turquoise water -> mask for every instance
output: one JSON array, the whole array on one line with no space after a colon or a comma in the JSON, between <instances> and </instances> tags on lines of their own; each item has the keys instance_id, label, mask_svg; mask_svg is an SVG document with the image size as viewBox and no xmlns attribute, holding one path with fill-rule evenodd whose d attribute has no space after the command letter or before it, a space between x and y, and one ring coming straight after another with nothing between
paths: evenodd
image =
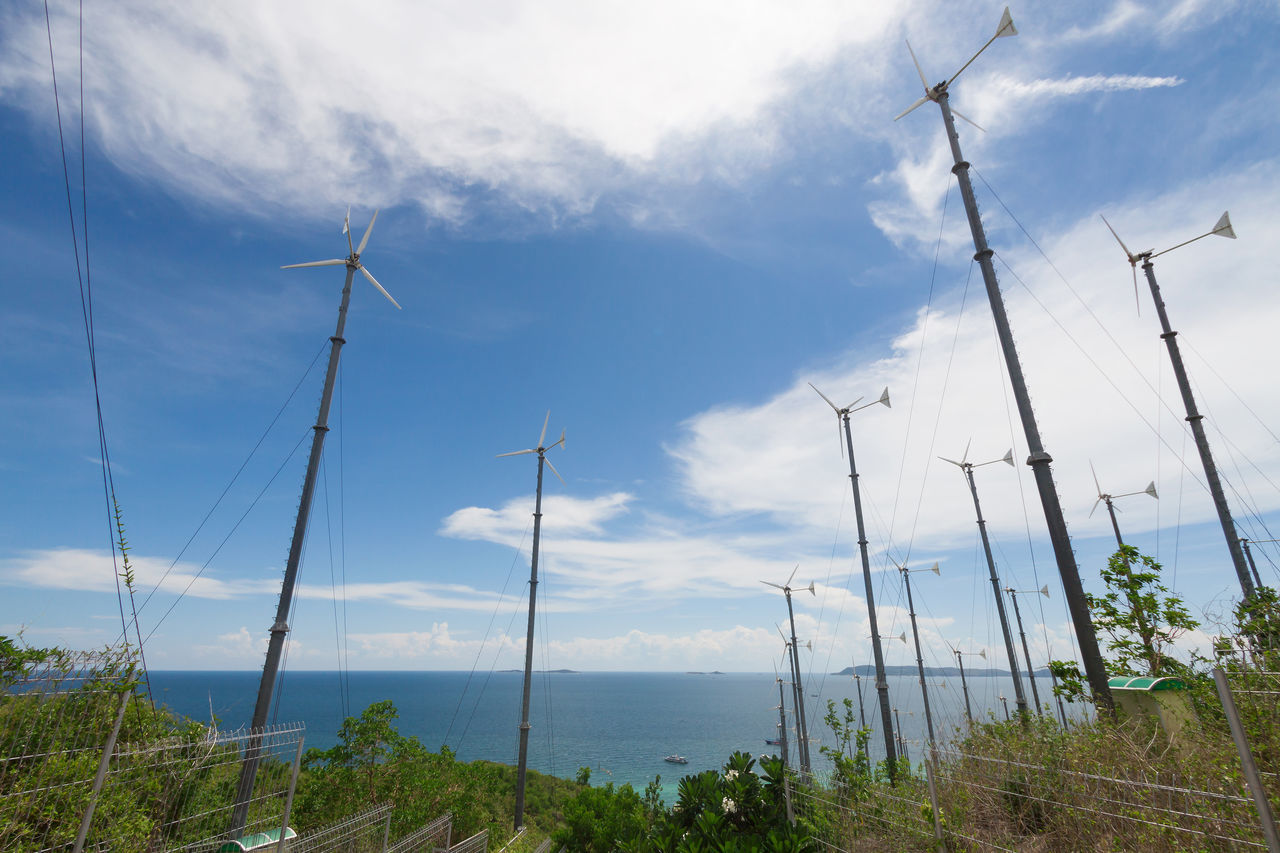
<instances>
[{"instance_id":1,"label":"turquoise water","mask_svg":"<svg viewBox=\"0 0 1280 853\"><path fill-rule=\"evenodd\" d=\"M530 767L571 779L582 766L592 767L592 783L628 782L640 789L660 773L668 801L679 776L721 767L731 752L776 753L763 739L776 737L778 688L773 674L593 673L553 673L536 675L531 696ZM517 757L521 674L510 672L476 675L469 684L466 672L351 672L348 676L350 714L357 715L371 703L390 698L398 709L400 733L417 737L432 751L447 743L461 760L486 759L515 765ZM177 713L207 722L211 709L224 730L248 725L260 676L253 672L151 672L153 695ZM278 722L306 722L306 747L332 747L344 716L341 683L335 672L295 672L286 674L279 697ZM858 708L856 686L850 677L813 675L806 684L812 759L821 770L819 746L832 741L822 721L827 699L852 698L855 716ZM918 757L925 729L918 678L889 677L890 695L910 757ZM937 735L942 739L964 720L960 679L929 679ZM998 676L968 679L974 716L1004 715L998 695L1006 695L1012 710L1012 681ZM878 711L869 679L863 679L864 703L872 733L872 757L884 754ZM662 759L673 752L688 758L688 765L671 765ZM791 726L791 696L787 692L788 722Z\"/></svg>"}]
</instances>

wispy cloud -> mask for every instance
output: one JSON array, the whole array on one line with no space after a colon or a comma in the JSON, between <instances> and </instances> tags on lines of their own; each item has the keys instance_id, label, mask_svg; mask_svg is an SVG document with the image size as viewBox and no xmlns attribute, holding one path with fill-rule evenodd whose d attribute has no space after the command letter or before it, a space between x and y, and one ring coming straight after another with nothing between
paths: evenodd
<instances>
[{"instance_id":1,"label":"wispy cloud","mask_svg":"<svg viewBox=\"0 0 1280 853\"><path fill-rule=\"evenodd\" d=\"M1087 76L1073 76L1055 79L1041 79L1025 81L1003 76L992 77L993 88L1009 97L1065 97L1094 92L1109 92L1128 91L1180 86L1186 81L1174 76L1158 77L1131 75L1106 75L1096 74Z\"/></svg>"}]
</instances>

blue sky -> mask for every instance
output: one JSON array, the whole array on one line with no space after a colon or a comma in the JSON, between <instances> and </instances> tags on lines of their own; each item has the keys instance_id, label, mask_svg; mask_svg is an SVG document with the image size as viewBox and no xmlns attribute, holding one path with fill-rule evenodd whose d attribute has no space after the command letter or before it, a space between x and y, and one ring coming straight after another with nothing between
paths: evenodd
<instances>
[{"instance_id":1,"label":"blue sky","mask_svg":"<svg viewBox=\"0 0 1280 853\"><path fill-rule=\"evenodd\" d=\"M54 0L51 27L78 222L84 153L99 380L114 477L143 597L160 585L139 616L153 668L257 668L274 610L305 461L324 363L343 277L341 268L280 271L280 265L345 255L341 224L349 204L355 235L381 210L363 261L404 307L400 312L358 279L294 622L290 668L336 668L335 588L351 669L448 669L520 665L535 463L493 455L533 445L549 408L551 434L568 433L545 491L539 665L582 669L767 671L778 662L784 603L759 580L817 581L818 596L797 596L797 622L818 672L870 661L852 506L829 411L807 383L842 401L891 389L893 409L867 408L854 421L882 630L896 635L907 626L895 561L943 569L914 583L930 663L948 663L947 646L997 649L999 636L964 479L936 456L1024 457L936 107L891 120L921 93L903 38L909 38L931 80L953 73L992 33L1003 7L987 3L815 4L468 4L217 4L206 9L140 2L86 8L82 153L75 5ZM1154 479L1162 497L1123 499L1125 536L1165 564L1168 581L1214 629L1238 592L1145 291L1136 313L1128 264L1098 217L1104 212L1133 249L1163 248L1204 232L1229 208L1240 239L1205 239L1156 262L1241 528L1251 539L1272 539L1280 497L1273 249L1280 224L1274 4L1185 2L1033 4L1011 9L1021 35L997 42L953 87L952 103L987 131L960 125L1044 436L1088 589L1112 547L1105 513L1094 513L1090 460L1109 492L1137 491ZM13 6L0 26L0 237L10 250L0 334L0 569L2 630L42 645L101 646L119 634L90 379L41 8ZM978 469L1002 577L1022 590L1048 583L1052 597L1025 606L1035 658L1071 656L1071 634L1028 468ZM190 547L183 547L300 380L298 393ZM1280 549L1256 546L1263 580L1276 582ZM889 662L909 662L907 647L891 643Z\"/></svg>"}]
</instances>

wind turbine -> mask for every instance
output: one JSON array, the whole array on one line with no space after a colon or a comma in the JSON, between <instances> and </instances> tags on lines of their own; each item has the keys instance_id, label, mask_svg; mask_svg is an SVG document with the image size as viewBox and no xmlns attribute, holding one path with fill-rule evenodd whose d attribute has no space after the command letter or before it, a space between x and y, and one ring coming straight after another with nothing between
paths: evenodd
<instances>
[{"instance_id":1,"label":"wind turbine","mask_svg":"<svg viewBox=\"0 0 1280 853\"><path fill-rule=\"evenodd\" d=\"M790 584L798 570L798 563L786 583L781 585L767 581L760 581L766 585L782 590L786 600L791 630L790 648L793 673L793 684L796 694L795 702L798 730L797 756L801 765L801 773L806 774L811 773L811 768L805 707L804 693L800 663L798 659L796 634ZM807 588L811 595L817 595L812 580Z\"/></svg>"},{"instance_id":2,"label":"wind turbine","mask_svg":"<svg viewBox=\"0 0 1280 853\"><path fill-rule=\"evenodd\" d=\"M1107 508L1118 545L1122 547L1125 544L1122 539L1116 515L1118 510L1114 505L1114 501L1120 498L1142 494L1146 494L1154 499L1158 499L1158 494L1153 480L1144 490L1114 495L1103 492L1100 485L1094 468L1091 461L1090 466L1097 491L1097 498L1090 513L1091 518L1099 503L1105 503Z\"/></svg>"},{"instance_id":3,"label":"wind turbine","mask_svg":"<svg viewBox=\"0 0 1280 853\"><path fill-rule=\"evenodd\" d=\"M1015 615L1032 690L1033 698L1038 715L1043 716L1043 707L1040 702L1035 676L1035 671L1031 661L1026 636L1021 618L1016 596L1019 594L1036 593L1042 594L1045 598L1049 598L1049 589L1046 583L1040 590L1016 590L1011 587L1006 587L1004 591L1010 596L1014 607Z\"/></svg>"},{"instance_id":4,"label":"wind turbine","mask_svg":"<svg viewBox=\"0 0 1280 853\"><path fill-rule=\"evenodd\" d=\"M911 624L917 659L918 671L929 740L931 755L936 752L936 744L921 647L909 576L912 572L929 571L940 576L940 567L936 561L931 567L913 570L904 565L897 567L902 575L906 590Z\"/></svg>"},{"instance_id":5,"label":"wind turbine","mask_svg":"<svg viewBox=\"0 0 1280 853\"><path fill-rule=\"evenodd\" d=\"M939 458L960 468L964 474L970 489L977 517L977 522L989 571L989 577L992 587L1014 685L1017 708L1025 723L1028 708L1025 695L1021 684L1018 665L1009 623L1000 592L1000 585L980 504L973 472L976 467L1003 462L1014 467L1012 448L1001 458L981 463L970 463L966 457L970 446L966 445L965 452L960 462L943 457Z\"/></svg>"},{"instance_id":6,"label":"wind turbine","mask_svg":"<svg viewBox=\"0 0 1280 853\"><path fill-rule=\"evenodd\" d=\"M811 388L831 407L837 418L838 431L842 422L848 456L850 477L854 500L859 549L870 628L876 677L876 683L890 784L894 783L896 776L896 756L893 735L893 729L882 645L879 633L864 520L850 426L850 414L877 404L891 408L889 393L887 386L877 401L860 406L856 405L862 398L840 408L810 382Z\"/></svg>"},{"instance_id":7,"label":"wind turbine","mask_svg":"<svg viewBox=\"0 0 1280 853\"><path fill-rule=\"evenodd\" d=\"M251 736L245 750L230 827L232 836L241 833L246 825L261 749L261 740L269 712L286 636L290 629L288 622L325 436L328 430L327 421L341 349L354 272L359 269L396 308L401 307L361 264L360 256L367 244L378 213L376 209L357 250L351 244L348 209L343 229L348 239L350 253L348 258L289 265L281 269L321 266L345 265L347 269L334 336L330 337L331 349L307 467L275 620L271 628L267 653L251 723Z\"/></svg>"},{"instance_id":8,"label":"wind turbine","mask_svg":"<svg viewBox=\"0 0 1280 853\"><path fill-rule=\"evenodd\" d=\"M963 157L949 99L949 89L961 73L997 39L1018 34L1006 6L993 36L950 78L930 87L912 50L912 57L924 88L924 96L894 118L900 119L927 101L937 102L941 111L954 162L953 170L960 188L975 247L975 257L981 269L999 340L1029 450L1028 463L1032 468L1087 677L1095 700L1109 713L1114 707L1108 683L1108 677L1098 644L1050 466L1052 458L1044 449L992 260L993 253L988 244L969 175L969 163Z\"/></svg>"},{"instance_id":9,"label":"wind turbine","mask_svg":"<svg viewBox=\"0 0 1280 853\"><path fill-rule=\"evenodd\" d=\"M1252 599L1255 589L1238 536L1202 422L1203 416L1199 413L1176 339L1177 333L1171 329L1164 302L1155 276L1153 262L1154 258L1211 235L1216 235L1232 239L1236 238L1228 212L1224 212L1212 229L1201 235L1158 252L1151 250L1135 253L1131 252L1104 216L1103 221L1119 243L1134 271L1136 289L1136 269L1140 260L1150 288L1162 329L1161 337L1166 343L1170 358L1186 411L1185 419L1190 426L1205 472L1206 479L1245 599Z\"/></svg>"},{"instance_id":10,"label":"wind turbine","mask_svg":"<svg viewBox=\"0 0 1280 853\"><path fill-rule=\"evenodd\" d=\"M563 484L563 479L545 454L556 446L565 447L565 434L563 430L559 439L550 446L544 446L550 412L548 410L536 448L498 454L496 458L537 453L538 460L537 480L531 560L531 572L524 673L522 693L522 714L519 729L518 773L515 800L514 829L519 832L523 824L524 800L527 771L527 754L530 725L529 714L533 655L536 595L540 532L543 467L545 463Z\"/></svg>"}]
</instances>

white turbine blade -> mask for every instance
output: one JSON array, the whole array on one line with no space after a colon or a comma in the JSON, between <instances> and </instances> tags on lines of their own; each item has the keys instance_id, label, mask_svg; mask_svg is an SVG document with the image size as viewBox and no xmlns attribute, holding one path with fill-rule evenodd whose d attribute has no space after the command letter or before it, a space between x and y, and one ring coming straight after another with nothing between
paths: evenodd
<instances>
[{"instance_id":1,"label":"white turbine blade","mask_svg":"<svg viewBox=\"0 0 1280 853\"><path fill-rule=\"evenodd\" d=\"M287 269L324 266L339 265L344 265L348 262L344 259L333 259L324 261L308 262L282 266L281 269Z\"/></svg>"},{"instance_id":2,"label":"white turbine blade","mask_svg":"<svg viewBox=\"0 0 1280 853\"><path fill-rule=\"evenodd\" d=\"M537 446L542 448L549 420L549 410L548 410L545 417L543 426Z\"/></svg>"},{"instance_id":3,"label":"white turbine blade","mask_svg":"<svg viewBox=\"0 0 1280 853\"><path fill-rule=\"evenodd\" d=\"M924 104L931 100L927 95L920 98L907 108L896 116L894 117L894 121L897 121L909 114Z\"/></svg>"},{"instance_id":4,"label":"white turbine blade","mask_svg":"<svg viewBox=\"0 0 1280 853\"><path fill-rule=\"evenodd\" d=\"M555 476L561 481L562 485L567 485L564 480L555 467L552 462L544 457L545 462Z\"/></svg>"},{"instance_id":5,"label":"white turbine blade","mask_svg":"<svg viewBox=\"0 0 1280 853\"><path fill-rule=\"evenodd\" d=\"M1224 212L1213 228L1212 233L1216 235L1232 239L1236 239L1236 235L1231 224L1228 210Z\"/></svg>"},{"instance_id":6,"label":"white turbine blade","mask_svg":"<svg viewBox=\"0 0 1280 853\"><path fill-rule=\"evenodd\" d=\"M1048 598L1050 597L1049 588L1047 584L1046 584L1041 588L1040 592L1044 597Z\"/></svg>"},{"instance_id":7,"label":"white turbine blade","mask_svg":"<svg viewBox=\"0 0 1280 853\"><path fill-rule=\"evenodd\" d=\"M1135 263L1136 257L1122 241L1118 234L1105 217L1100 215L1115 239L1125 253L1127 259L1133 264Z\"/></svg>"},{"instance_id":8,"label":"white turbine blade","mask_svg":"<svg viewBox=\"0 0 1280 853\"><path fill-rule=\"evenodd\" d=\"M845 443L841 428L841 417L837 412L836 417L837 435L841 458L844 458Z\"/></svg>"},{"instance_id":9,"label":"white turbine blade","mask_svg":"<svg viewBox=\"0 0 1280 853\"><path fill-rule=\"evenodd\" d=\"M400 305L373 276L365 267L361 266L359 268L362 274L398 309L402 309Z\"/></svg>"},{"instance_id":10,"label":"white turbine blade","mask_svg":"<svg viewBox=\"0 0 1280 853\"><path fill-rule=\"evenodd\" d=\"M927 95L930 88L926 78L915 54L909 43L909 40L905 40L910 54L923 86L926 96L924 100L928 100ZM919 101L912 109L919 105Z\"/></svg>"},{"instance_id":11,"label":"white turbine blade","mask_svg":"<svg viewBox=\"0 0 1280 853\"><path fill-rule=\"evenodd\" d=\"M953 460L940 456L936 457L943 461L949 462L951 464L955 465L960 468L964 468L964 463Z\"/></svg>"},{"instance_id":12,"label":"white turbine blade","mask_svg":"<svg viewBox=\"0 0 1280 853\"><path fill-rule=\"evenodd\" d=\"M839 416L841 410L825 395L810 382L809 385Z\"/></svg>"},{"instance_id":13,"label":"white turbine blade","mask_svg":"<svg viewBox=\"0 0 1280 853\"><path fill-rule=\"evenodd\" d=\"M953 108L952 108L951 112L956 116L960 118L982 132L986 132L985 128L973 121L963 114Z\"/></svg>"},{"instance_id":14,"label":"white turbine blade","mask_svg":"<svg viewBox=\"0 0 1280 853\"><path fill-rule=\"evenodd\" d=\"M1006 5L996 31L994 38L1013 36L1018 34L1011 17L1009 8Z\"/></svg>"},{"instance_id":15,"label":"white turbine blade","mask_svg":"<svg viewBox=\"0 0 1280 853\"><path fill-rule=\"evenodd\" d=\"M1133 282L1133 286L1135 297L1135 303L1137 315L1141 316L1141 303L1136 273L1137 266L1136 263L1131 263L1131 267Z\"/></svg>"},{"instance_id":16,"label":"white turbine blade","mask_svg":"<svg viewBox=\"0 0 1280 853\"><path fill-rule=\"evenodd\" d=\"M349 224L350 206L348 206L345 218L344 219L343 233L347 236L349 247L349 251L353 256L355 252L351 239Z\"/></svg>"},{"instance_id":17,"label":"white turbine blade","mask_svg":"<svg viewBox=\"0 0 1280 853\"><path fill-rule=\"evenodd\" d=\"M1091 471L1095 484L1097 490L1097 494L1100 499L1102 496L1101 488L1098 479L1096 475L1096 470L1093 465L1090 459L1090 465Z\"/></svg>"},{"instance_id":18,"label":"white turbine blade","mask_svg":"<svg viewBox=\"0 0 1280 853\"><path fill-rule=\"evenodd\" d=\"M760 582L769 586L774 587L783 591L784 587L772 582L762 580Z\"/></svg>"},{"instance_id":19,"label":"white turbine blade","mask_svg":"<svg viewBox=\"0 0 1280 853\"><path fill-rule=\"evenodd\" d=\"M494 457L497 458L535 453L537 451L533 449L526 449L524 450L498 454Z\"/></svg>"},{"instance_id":20,"label":"white turbine blade","mask_svg":"<svg viewBox=\"0 0 1280 853\"><path fill-rule=\"evenodd\" d=\"M854 406L855 406L864 398L860 396L845 407L846 410L852 411Z\"/></svg>"},{"instance_id":21,"label":"white turbine blade","mask_svg":"<svg viewBox=\"0 0 1280 853\"><path fill-rule=\"evenodd\" d=\"M965 450L962 456L962 461L967 463L967 458L971 445L971 438L967 441Z\"/></svg>"},{"instance_id":22,"label":"white turbine blade","mask_svg":"<svg viewBox=\"0 0 1280 853\"><path fill-rule=\"evenodd\" d=\"M1151 481L1148 486L1144 491L1144 493L1149 494L1153 499L1158 499L1158 495L1154 481Z\"/></svg>"},{"instance_id":23,"label":"white turbine blade","mask_svg":"<svg viewBox=\"0 0 1280 853\"><path fill-rule=\"evenodd\" d=\"M797 563L786 583L786 587L790 587L791 582L794 578L795 575L798 571L798 565Z\"/></svg>"},{"instance_id":24,"label":"white turbine blade","mask_svg":"<svg viewBox=\"0 0 1280 853\"><path fill-rule=\"evenodd\" d=\"M1092 518L1093 515L1096 511L1098 505L1102 500L1101 496L1095 502L1089 514L1088 518Z\"/></svg>"},{"instance_id":25,"label":"white turbine blade","mask_svg":"<svg viewBox=\"0 0 1280 853\"><path fill-rule=\"evenodd\" d=\"M1011 467L1016 467L1013 458L1013 451L1011 447L1003 458L1000 461L1007 463Z\"/></svg>"},{"instance_id":26,"label":"white turbine blade","mask_svg":"<svg viewBox=\"0 0 1280 853\"><path fill-rule=\"evenodd\" d=\"M369 224L355 253L359 254L363 253L366 247L378 215L378 210L375 209Z\"/></svg>"}]
</instances>

